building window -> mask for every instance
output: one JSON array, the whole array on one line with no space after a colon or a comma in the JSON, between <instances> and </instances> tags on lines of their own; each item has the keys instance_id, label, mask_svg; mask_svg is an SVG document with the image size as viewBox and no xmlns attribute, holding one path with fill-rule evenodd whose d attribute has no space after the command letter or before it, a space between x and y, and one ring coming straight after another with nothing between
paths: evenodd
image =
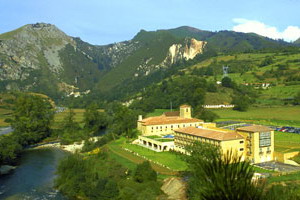
<instances>
[{"instance_id":1,"label":"building window","mask_svg":"<svg viewBox=\"0 0 300 200\"><path fill-rule=\"evenodd\" d=\"M240 144L243 144L245 142L242 140L241 139Z\"/></svg>"},{"instance_id":2,"label":"building window","mask_svg":"<svg viewBox=\"0 0 300 200\"><path fill-rule=\"evenodd\" d=\"M244 151L244 148L240 148L239 151Z\"/></svg>"},{"instance_id":3,"label":"building window","mask_svg":"<svg viewBox=\"0 0 300 200\"><path fill-rule=\"evenodd\" d=\"M185 125L182 126L185 127Z\"/></svg>"},{"instance_id":4,"label":"building window","mask_svg":"<svg viewBox=\"0 0 300 200\"><path fill-rule=\"evenodd\" d=\"M180 128L180 125L178 125L178 128Z\"/></svg>"},{"instance_id":5,"label":"building window","mask_svg":"<svg viewBox=\"0 0 300 200\"><path fill-rule=\"evenodd\" d=\"M158 127L155 128L158 129Z\"/></svg>"},{"instance_id":6,"label":"building window","mask_svg":"<svg viewBox=\"0 0 300 200\"><path fill-rule=\"evenodd\" d=\"M260 132L259 135L259 147L262 147L271 146L271 132Z\"/></svg>"},{"instance_id":7,"label":"building window","mask_svg":"<svg viewBox=\"0 0 300 200\"><path fill-rule=\"evenodd\" d=\"M153 129L155 127L151 127L153 131Z\"/></svg>"},{"instance_id":8,"label":"building window","mask_svg":"<svg viewBox=\"0 0 300 200\"><path fill-rule=\"evenodd\" d=\"M188 112L188 108L187 107L186 112Z\"/></svg>"}]
</instances>

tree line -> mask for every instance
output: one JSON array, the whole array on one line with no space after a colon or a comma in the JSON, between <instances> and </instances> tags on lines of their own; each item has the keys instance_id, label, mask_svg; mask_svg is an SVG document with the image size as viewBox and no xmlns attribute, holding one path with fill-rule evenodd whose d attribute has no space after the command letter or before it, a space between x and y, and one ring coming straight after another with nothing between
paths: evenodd
<instances>
[{"instance_id":1,"label":"tree line","mask_svg":"<svg viewBox=\"0 0 300 200\"><path fill-rule=\"evenodd\" d=\"M107 128L109 133L99 142L108 142L109 140L117 138L121 136L129 137L133 137L137 135L136 126L136 120L141 111L132 110L121 104L116 102L109 104L105 107L105 112L99 112L99 106L95 103L90 104L85 111L82 123L75 121L75 110L69 109L61 124L57 127L52 127L55 111L47 99L34 95L23 94L18 97L14 105L14 109L12 119L8 120L14 130L11 134L0 136L0 165L5 164L13 164L16 160L24 148L30 145L38 143L47 138L58 140L63 144L69 144L78 141L86 140L87 145L86 149L91 148L95 144L91 144L88 139L93 136L98 136L102 130Z\"/></svg>"}]
</instances>

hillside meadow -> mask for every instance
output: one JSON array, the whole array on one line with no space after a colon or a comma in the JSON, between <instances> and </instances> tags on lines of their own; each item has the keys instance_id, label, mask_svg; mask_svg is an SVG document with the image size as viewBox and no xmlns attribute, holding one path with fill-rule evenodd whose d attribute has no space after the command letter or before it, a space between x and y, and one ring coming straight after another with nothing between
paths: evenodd
<instances>
[{"instance_id":1,"label":"hillside meadow","mask_svg":"<svg viewBox=\"0 0 300 200\"><path fill-rule=\"evenodd\" d=\"M210 110L219 115L219 117L218 121L232 120L249 122L250 123L255 123L268 125L281 126L295 126L300 127L300 106L282 106L278 107L253 107L249 108L249 110L245 112L236 111L231 109L216 109Z\"/></svg>"}]
</instances>

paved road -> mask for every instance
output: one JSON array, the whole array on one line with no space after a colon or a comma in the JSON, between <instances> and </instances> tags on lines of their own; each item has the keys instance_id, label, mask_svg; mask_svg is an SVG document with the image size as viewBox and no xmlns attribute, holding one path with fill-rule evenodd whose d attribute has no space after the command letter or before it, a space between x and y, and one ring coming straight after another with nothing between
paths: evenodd
<instances>
[{"instance_id":1,"label":"paved road","mask_svg":"<svg viewBox=\"0 0 300 200\"><path fill-rule=\"evenodd\" d=\"M268 162L256 164L258 166L262 167L266 169L274 170L277 169L279 171L283 172L287 172L300 171L300 167L291 165L278 162L270 161L272 162Z\"/></svg>"}]
</instances>

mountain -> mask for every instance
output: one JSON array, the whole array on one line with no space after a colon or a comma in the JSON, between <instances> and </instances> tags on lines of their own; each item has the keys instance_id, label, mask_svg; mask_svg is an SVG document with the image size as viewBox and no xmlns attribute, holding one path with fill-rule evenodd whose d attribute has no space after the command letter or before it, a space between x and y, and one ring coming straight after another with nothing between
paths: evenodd
<instances>
[{"instance_id":1,"label":"mountain","mask_svg":"<svg viewBox=\"0 0 300 200\"><path fill-rule=\"evenodd\" d=\"M189 60L194 58L198 54L202 54L205 47L206 42L197 40L192 38L177 38L173 36L173 35L166 31L161 31L149 32L142 30L128 43L137 47L135 51L133 52L108 73L99 81L98 88L103 91L106 91L120 84L124 81L128 79L132 79L140 77L147 76L153 72L163 68L169 67L173 64L181 60Z\"/></svg>"},{"instance_id":2,"label":"mountain","mask_svg":"<svg viewBox=\"0 0 300 200\"><path fill-rule=\"evenodd\" d=\"M295 42L294 40L294 44L300 45L300 38L298 38Z\"/></svg>"},{"instance_id":3,"label":"mountain","mask_svg":"<svg viewBox=\"0 0 300 200\"><path fill-rule=\"evenodd\" d=\"M38 23L36 24L26 25L14 31L6 33L0 35L0 70L1 90L11 90L32 91L45 93L51 96L57 96L63 92L69 93L78 88L81 90L88 90L91 84L98 81L97 79L101 74L96 63L92 62L92 58L76 47L76 40L68 36L52 24Z\"/></svg>"},{"instance_id":4,"label":"mountain","mask_svg":"<svg viewBox=\"0 0 300 200\"><path fill-rule=\"evenodd\" d=\"M230 31L223 31L213 32L200 30L195 28L186 26L182 26L174 29L169 29L168 31L175 36L180 37L191 37L200 40L207 41L210 47L211 47L218 51L225 52L242 52L267 48L280 48L283 46L287 46L292 45L289 43L275 40L252 33L245 33Z\"/></svg>"},{"instance_id":5,"label":"mountain","mask_svg":"<svg viewBox=\"0 0 300 200\"><path fill-rule=\"evenodd\" d=\"M279 48L291 44L273 40L254 34L238 33L231 31L209 32L186 26L167 30L148 31L142 30L131 40L107 45L92 45L77 38L70 37L53 25L44 23L26 25L15 30L0 35L0 91L12 91L16 90L37 92L46 94L55 99L59 99L65 96L86 94L90 92L113 94L117 87L125 94L127 89L123 84L139 86L139 88L152 84L152 81L160 81L161 71L166 69L177 70L176 65L196 58L212 49L217 52L239 52L267 48Z\"/></svg>"},{"instance_id":6,"label":"mountain","mask_svg":"<svg viewBox=\"0 0 300 200\"><path fill-rule=\"evenodd\" d=\"M65 34L54 25L43 23L26 25L16 30L6 33L0 35L0 91L8 91L15 90L40 92L51 96L59 98L63 95L78 94L78 92L88 93L98 82L105 73L120 63L129 54L131 54L136 47L128 42L124 42L103 46L97 46L91 45L83 41L79 38L73 38Z\"/></svg>"}]
</instances>

